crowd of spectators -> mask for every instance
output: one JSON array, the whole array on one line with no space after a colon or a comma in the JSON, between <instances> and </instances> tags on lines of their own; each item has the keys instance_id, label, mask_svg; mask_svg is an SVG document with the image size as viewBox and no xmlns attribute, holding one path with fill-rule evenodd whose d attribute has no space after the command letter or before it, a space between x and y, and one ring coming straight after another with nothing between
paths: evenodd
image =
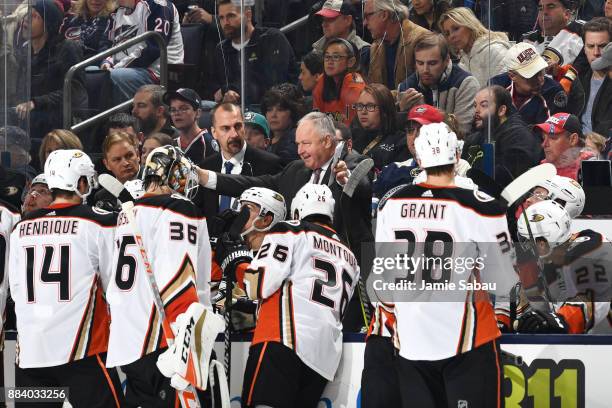
<instances>
[{"instance_id":1,"label":"crowd of spectators","mask_svg":"<svg viewBox=\"0 0 612 408\"><path fill-rule=\"evenodd\" d=\"M179 146L193 162L220 175L207 185L210 191L195 198L209 216L228 207L246 186L259 185L282 190L288 203L301 184L315 181L333 184L332 166L335 146L344 141L341 159L351 168L368 156L374 160L374 173L359 194L352 211L357 232L348 230L339 217L338 231L354 245L371 235L370 204L373 189L375 203L390 187L416 178L420 172L414 158L414 140L422 124L444 121L462 139L463 149L458 175L471 166L482 167L486 143L495 143L493 175L502 186L542 161L553 163L561 174L580 181L581 161L610 157L612 120L612 2L589 0L583 5L569 0L533 0L524 7L534 30L515 31L520 25L513 10L502 16L492 2L458 2L426 0L327 0L316 3L261 1L242 10L231 1L105 0L34 0L30 11L22 5L3 16L5 36L0 50L11 57L3 66L7 76L4 106L11 116L3 131L11 160L3 159L3 165L32 179L53 149L86 147L98 161L99 171L109 171L124 182L136 178L148 151L170 143ZM97 60L71 78L72 125L94 114L86 80L91 71L106 71L113 88L112 100L116 104L133 98L132 106L108 118L103 125L73 133L62 126L64 77L71 66L149 30L160 33L166 46L168 63L178 65L195 52L199 56L191 88L180 84L169 91L160 86L160 48L153 38ZM329 139L316 139L299 120L312 109L331 116L339 133ZM310 18L297 37L279 30L289 19L288 3L307 8ZM195 51L190 41L183 41L182 28L201 26L204 39ZM116 204L102 193L94 195L94 203ZM245 176L239 184L229 180L228 174ZM316 121L310 124L324 134L325 126ZM245 82L241 83L241 62L244 66ZM247 108L243 113L238 106L243 101Z\"/></svg>"}]
</instances>

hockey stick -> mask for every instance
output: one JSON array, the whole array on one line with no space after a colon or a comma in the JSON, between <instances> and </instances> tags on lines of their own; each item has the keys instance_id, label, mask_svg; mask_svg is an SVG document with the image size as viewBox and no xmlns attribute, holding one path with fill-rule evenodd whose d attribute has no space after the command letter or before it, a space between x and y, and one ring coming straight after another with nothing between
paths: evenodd
<instances>
[{"instance_id":1,"label":"hockey stick","mask_svg":"<svg viewBox=\"0 0 612 408\"><path fill-rule=\"evenodd\" d=\"M134 212L134 204L132 196L122 183L112 176L108 174L103 174L99 176L99 184L121 201L122 207L134 235L135 242L138 246L141 257L145 267L149 287L153 296L154 304L162 322L162 329L168 346L172 345L174 341L174 335L165 312L159 289L156 282L153 270L143 243L142 237L137 225ZM201 406L193 385L190 384L185 391L177 390L177 392L182 408L189 408L193 407L198 408Z\"/></svg>"},{"instance_id":2,"label":"hockey stick","mask_svg":"<svg viewBox=\"0 0 612 408\"><path fill-rule=\"evenodd\" d=\"M232 305L233 281L230 272L225 275L226 288L225 305L225 311L224 315L225 321L224 344L224 367L228 381L228 385L231 378L231 338L232 326L231 313ZM241 240L241 233L249 218L250 214L248 207L243 207L239 214L232 223L228 231L228 234L232 240Z\"/></svg>"},{"instance_id":3,"label":"hockey stick","mask_svg":"<svg viewBox=\"0 0 612 408\"><path fill-rule=\"evenodd\" d=\"M349 226L348 211L344 211L350 206L350 201L359 183L369 172L374 167L374 162L371 158L367 158L359 163L351 172L348 180L343 188L340 205L341 205L341 211L345 227ZM358 283L358 294L360 298L360 306L366 327L370 325L371 317L370 303L362 273L360 273ZM348 234L346 234L347 242L350 248L350 242Z\"/></svg>"}]
</instances>

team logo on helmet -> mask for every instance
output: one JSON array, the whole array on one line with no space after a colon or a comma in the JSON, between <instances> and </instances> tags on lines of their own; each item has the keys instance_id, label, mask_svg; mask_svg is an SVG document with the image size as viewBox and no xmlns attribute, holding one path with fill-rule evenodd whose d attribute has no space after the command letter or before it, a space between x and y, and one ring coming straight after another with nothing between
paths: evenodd
<instances>
[{"instance_id":1,"label":"team logo on helmet","mask_svg":"<svg viewBox=\"0 0 612 408\"><path fill-rule=\"evenodd\" d=\"M76 152L73 154L73 158L79 158L83 156L83 153L79 151L80 152Z\"/></svg>"},{"instance_id":2,"label":"team logo on helmet","mask_svg":"<svg viewBox=\"0 0 612 408\"><path fill-rule=\"evenodd\" d=\"M532 218L531 218L530 222L539 222L545 219L545 217L543 215L539 214L533 214Z\"/></svg>"}]
</instances>

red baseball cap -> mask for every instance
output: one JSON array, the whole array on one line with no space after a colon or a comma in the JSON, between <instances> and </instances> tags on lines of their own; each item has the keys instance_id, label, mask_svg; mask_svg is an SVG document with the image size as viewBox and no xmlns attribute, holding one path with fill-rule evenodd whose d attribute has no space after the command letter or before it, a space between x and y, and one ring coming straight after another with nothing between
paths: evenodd
<instances>
[{"instance_id":1,"label":"red baseball cap","mask_svg":"<svg viewBox=\"0 0 612 408\"><path fill-rule=\"evenodd\" d=\"M422 105L417 105L410 109L407 118L408 121L414 121L422 125L426 125L434 123L440 123L444 121L444 116L438 109L433 106L425 104L420 104Z\"/></svg>"},{"instance_id":2,"label":"red baseball cap","mask_svg":"<svg viewBox=\"0 0 612 408\"><path fill-rule=\"evenodd\" d=\"M566 131L570 133L577 133L580 138L584 138L580 121L577 116L568 113L562 113L557 113L551 116L543 123L534 125L544 133L554 135L561 134Z\"/></svg>"},{"instance_id":3,"label":"red baseball cap","mask_svg":"<svg viewBox=\"0 0 612 408\"><path fill-rule=\"evenodd\" d=\"M355 16L355 9L350 1L344 0L327 0L323 5L321 10L315 14L327 18L335 18L341 15L348 15Z\"/></svg>"}]
</instances>

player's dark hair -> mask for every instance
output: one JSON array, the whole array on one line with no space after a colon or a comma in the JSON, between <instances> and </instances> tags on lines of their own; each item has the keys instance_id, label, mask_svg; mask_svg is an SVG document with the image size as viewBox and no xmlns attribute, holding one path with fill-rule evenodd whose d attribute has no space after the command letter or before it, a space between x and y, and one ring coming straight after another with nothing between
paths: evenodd
<instances>
[{"instance_id":1,"label":"player's dark hair","mask_svg":"<svg viewBox=\"0 0 612 408\"><path fill-rule=\"evenodd\" d=\"M429 176L440 176L448 174L452 174L454 171L455 164L451 163L451 164L442 165L438 166L430 167L426 169L428 177Z\"/></svg>"},{"instance_id":2,"label":"player's dark hair","mask_svg":"<svg viewBox=\"0 0 612 408\"><path fill-rule=\"evenodd\" d=\"M332 220L327 216L320 214L312 214L302 218L302 222L303 221L322 224L330 227L333 225Z\"/></svg>"},{"instance_id":3,"label":"player's dark hair","mask_svg":"<svg viewBox=\"0 0 612 408\"><path fill-rule=\"evenodd\" d=\"M143 181L143 188L146 192L149 188L150 187L157 188L162 186L162 178L157 175L153 174L145 177Z\"/></svg>"}]
</instances>

